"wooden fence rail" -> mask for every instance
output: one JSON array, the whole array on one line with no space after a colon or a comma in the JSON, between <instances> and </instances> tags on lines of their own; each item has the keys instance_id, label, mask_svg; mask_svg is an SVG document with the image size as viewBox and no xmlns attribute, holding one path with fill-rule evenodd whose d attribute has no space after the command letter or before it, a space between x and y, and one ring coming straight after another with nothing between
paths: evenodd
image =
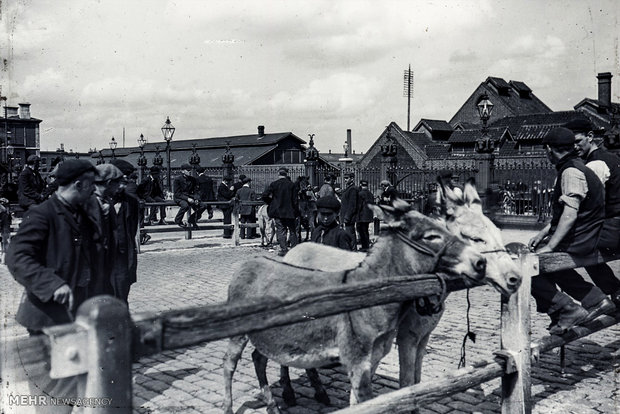
<instances>
[{"instance_id":1,"label":"wooden fence rail","mask_svg":"<svg viewBox=\"0 0 620 414\"><path fill-rule=\"evenodd\" d=\"M184 347L246 333L367 307L421 297L464 288L462 283L446 284L440 275L395 276L389 280L350 284L303 293L287 299L261 298L254 302L238 305L222 304L168 311L163 313L134 315L132 329L126 321L127 307L111 297L94 297L79 308L77 322L46 329L46 335L13 341L9 348L19 355L13 368L29 371L38 369L51 358L51 373L58 378L78 375L82 390L96 390L97 395L112 396L116 404L108 409L99 407L96 412L131 413L131 382L124 381L131 373L131 364L126 363L128 359ZM523 280L518 292L501 302L501 348L494 359L481 363L477 367L458 370L451 376L388 393L359 405L338 411L344 413L389 413L409 410L498 377L502 377L502 413L531 413L531 362L538 354L617 323L620 318L620 312L614 316L602 316L584 326L575 328L562 336L548 336L533 344L530 339L530 277L544 272L618 260L620 256L593 255L587 258L577 258L561 253L538 255L526 253L519 257ZM72 345L71 352L67 351L67 344Z\"/></svg>"}]
</instances>

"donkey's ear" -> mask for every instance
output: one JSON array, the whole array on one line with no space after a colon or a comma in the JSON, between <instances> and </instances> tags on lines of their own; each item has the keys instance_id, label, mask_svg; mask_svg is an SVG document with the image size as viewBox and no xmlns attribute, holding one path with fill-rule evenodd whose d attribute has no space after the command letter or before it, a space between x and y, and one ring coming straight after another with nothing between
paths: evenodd
<instances>
[{"instance_id":1,"label":"donkey's ear","mask_svg":"<svg viewBox=\"0 0 620 414\"><path fill-rule=\"evenodd\" d=\"M408 203L398 199L393 202L394 206L386 205L378 205L370 204L368 205L374 213L377 218L382 221L390 227L395 228L401 227L403 224L402 218L406 211L403 210L403 205L399 201L404 203L409 207Z\"/></svg>"},{"instance_id":2,"label":"donkey's ear","mask_svg":"<svg viewBox=\"0 0 620 414\"><path fill-rule=\"evenodd\" d=\"M482 205L481 200L477 191L475 187L475 181L473 178L469 178L465 184L463 193L463 197L465 204L469 206L469 207L482 209Z\"/></svg>"},{"instance_id":3,"label":"donkey's ear","mask_svg":"<svg viewBox=\"0 0 620 414\"><path fill-rule=\"evenodd\" d=\"M438 187L438 202L446 212L447 211L461 205L463 205L463 201L461 197L453 191L441 177L437 177Z\"/></svg>"}]
</instances>

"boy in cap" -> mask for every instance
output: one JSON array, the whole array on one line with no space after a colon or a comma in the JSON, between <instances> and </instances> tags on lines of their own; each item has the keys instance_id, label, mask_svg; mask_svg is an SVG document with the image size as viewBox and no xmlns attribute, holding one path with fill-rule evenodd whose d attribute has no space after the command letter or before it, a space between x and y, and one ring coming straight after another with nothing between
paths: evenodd
<instances>
[{"instance_id":1,"label":"boy in cap","mask_svg":"<svg viewBox=\"0 0 620 414\"><path fill-rule=\"evenodd\" d=\"M61 164L55 174L59 188L49 199L29 209L8 248L6 260L8 268L17 282L24 286L25 290L16 315L16 320L27 329L30 335L41 335L43 328L73 322L78 306L89 297L88 287L93 271L92 248L93 238L97 231L97 227L84 212L84 206L93 191L93 186L97 173L94 165L84 159L68 159ZM34 372L26 372L31 394L70 398L77 397L77 377L51 379L48 372L37 367ZM52 413L70 413L73 408L70 404L50 407L38 407Z\"/></svg>"},{"instance_id":2,"label":"boy in cap","mask_svg":"<svg viewBox=\"0 0 620 414\"><path fill-rule=\"evenodd\" d=\"M338 225L337 218L340 211L341 205L335 196L320 197L317 201L317 208L318 214L317 218L318 224L312 234L311 241L347 250L352 250L352 239L348 233Z\"/></svg>"},{"instance_id":3,"label":"boy in cap","mask_svg":"<svg viewBox=\"0 0 620 414\"><path fill-rule=\"evenodd\" d=\"M30 206L41 203L44 199L42 193L45 188L45 182L42 178L39 172L39 166L40 158L35 155L30 155L27 159L26 164L20 173L18 179L18 203L24 210L28 210Z\"/></svg>"},{"instance_id":4,"label":"boy in cap","mask_svg":"<svg viewBox=\"0 0 620 414\"><path fill-rule=\"evenodd\" d=\"M553 213L551 222L528 242L530 249L540 253L562 251L577 255L589 255L595 251L597 242L604 218L604 190L602 184L595 174L583 164L574 151L575 137L571 130L561 127L553 129L542 139L549 161L555 165L558 172L552 200ZM539 275L532 278L531 292L537 303L537 311L548 313L551 318L549 330L552 334L561 334L572 327L615 309L614 305L599 288L587 282L573 269L568 269ZM582 307L574 303L571 296L581 302ZM560 286L564 292L560 292L555 285Z\"/></svg>"},{"instance_id":5,"label":"boy in cap","mask_svg":"<svg viewBox=\"0 0 620 414\"><path fill-rule=\"evenodd\" d=\"M223 201L230 202L234 198L235 194L233 183L233 177L229 176L223 176L222 181L218 187L217 196L217 201ZM223 224L227 225L232 223L232 218L233 206L230 204L220 206L223 214ZM233 229L229 228L224 228L223 233L223 238L232 239Z\"/></svg>"},{"instance_id":6,"label":"boy in cap","mask_svg":"<svg viewBox=\"0 0 620 414\"><path fill-rule=\"evenodd\" d=\"M183 228L189 226L193 229L198 229L197 220L197 215L201 215L205 208L200 205L200 198L197 194L197 187L195 178L191 176L192 167L189 164L185 163L181 165L181 175L176 177L174 181L174 200L180 208L174 220L177 225ZM190 209L193 210L188 219L188 224L183 223L183 217Z\"/></svg>"},{"instance_id":7,"label":"boy in cap","mask_svg":"<svg viewBox=\"0 0 620 414\"><path fill-rule=\"evenodd\" d=\"M374 204L374 197L368 188L368 180L360 180L360 188L358 194L358 210L356 227L360 237L361 251L368 251L370 244L369 224L374 220L374 212L367 206L370 204Z\"/></svg>"}]
</instances>

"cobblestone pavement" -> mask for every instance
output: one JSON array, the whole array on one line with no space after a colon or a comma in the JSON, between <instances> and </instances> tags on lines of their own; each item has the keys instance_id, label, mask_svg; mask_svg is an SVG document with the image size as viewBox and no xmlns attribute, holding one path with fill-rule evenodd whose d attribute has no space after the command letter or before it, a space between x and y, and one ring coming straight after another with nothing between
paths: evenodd
<instances>
[{"instance_id":1,"label":"cobblestone pavement","mask_svg":"<svg viewBox=\"0 0 620 414\"><path fill-rule=\"evenodd\" d=\"M160 312L181 307L220 303L225 300L228 282L241 261L253 255L275 255L274 251L261 248L255 240L244 240L244 246L231 249L229 240L222 239L219 231L196 232L193 240L183 240L182 233L154 234L140 256L138 281L132 288L130 298L130 312ZM568 345L566 372L561 373L557 350L544 355L532 370L534 413L620 413L620 327L615 326ZM226 345L224 340L174 351L168 351L142 359L133 365L133 404L135 413L218 413L223 396L222 363ZM446 311L439 325L431 336L423 371L423 381L432 380L457 370L463 338L466 333L467 292L452 293L446 301ZM469 290L471 329L476 333L476 342L466 341L467 365L492 358L492 352L499 349L499 294L489 287ZM349 383L346 374L341 367L319 370L333 406L325 407L313 399L313 391L303 370L291 369L291 376L298 398L298 406L284 409L289 413L326 413L348 406ZM500 383L498 379L461 393L444 398L422 409L421 413L500 413ZM260 399L258 386L250 356L252 348L250 343L246 349L235 374L233 389L235 413L265 413L266 409ZM13 320L20 289L7 272L5 266L0 266L4 338L18 337L26 334ZM397 388L398 368L397 352L394 348L381 363L373 380L375 394L385 393ZM534 340L546 334L547 318L532 311L532 336ZM277 383L279 372L277 364L269 362L268 377L277 400L282 406L281 389ZM503 241L527 241L532 232L505 231ZM23 392L23 383L6 383L10 375L4 374L3 391ZM23 412L5 405L6 413ZM618 272L620 267L616 261L613 269Z\"/></svg>"}]
</instances>

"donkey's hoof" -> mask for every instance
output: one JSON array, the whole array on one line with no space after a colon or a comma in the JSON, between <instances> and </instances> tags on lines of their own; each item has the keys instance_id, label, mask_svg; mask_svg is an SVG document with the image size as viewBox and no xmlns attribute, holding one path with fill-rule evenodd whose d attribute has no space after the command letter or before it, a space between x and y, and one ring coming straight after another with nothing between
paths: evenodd
<instances>
[{"instance_id":1,"label":"donkey's hoof","mask_svg":"<svg viewBox=\"0 0 620 414\"><path fill-rule=\"evenodd\" d=\"M293 390L283 390L282 397L285 403L288 407L292 407L297 405L295 394Z\"/></svg>"},{"instance_id":2,"label":"donkey's hoof","mask_svg":"<svg viewBox=\"0 0 620 414\"><path fill-rule=\"evenodd\" d=\"M326 392L324 391L320 392L316 392L314 396L315 400L327 406L330 406L331 404L330 400Z\"/></svg>"}]
</instances>

